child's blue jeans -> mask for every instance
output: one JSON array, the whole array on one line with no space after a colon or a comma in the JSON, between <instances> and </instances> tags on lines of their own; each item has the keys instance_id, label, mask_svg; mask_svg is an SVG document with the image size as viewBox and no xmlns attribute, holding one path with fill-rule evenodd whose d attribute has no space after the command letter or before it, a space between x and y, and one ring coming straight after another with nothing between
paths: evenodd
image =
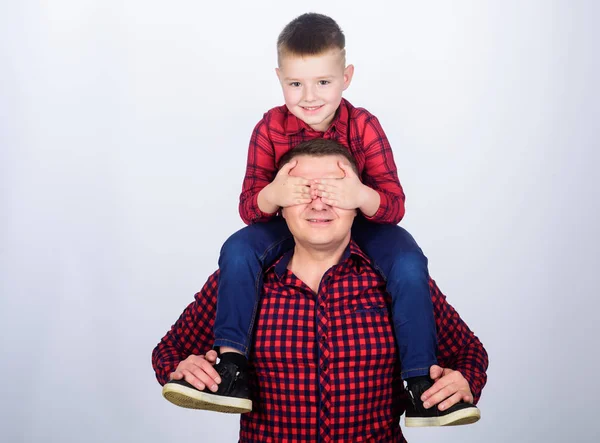
<instances>
[{"instance_id":1,"label":"child's blue jeans","mask_svg":"<svg viewBox=\"0 0 600 443\"><path fill-rule=\"evenodd\" d=\"M396 225L371 223L362 216L357 216L352 228L352 237L366 254L371 258L376 269L384 278L392 298L392 315L401 364L403 378L429 374L430 366L436 364L437 338L429 285L427 259L411 235L404 229ZM214 327L215 341L214 346L228 346L238 350L248 356L256 313L263 283L263 270L284 253L294 247L294 241L285 221L280 216L268 222L250 225L233 234L223 245L219 260L220 271L216 318Z\"/></svg>"}]
</instances>

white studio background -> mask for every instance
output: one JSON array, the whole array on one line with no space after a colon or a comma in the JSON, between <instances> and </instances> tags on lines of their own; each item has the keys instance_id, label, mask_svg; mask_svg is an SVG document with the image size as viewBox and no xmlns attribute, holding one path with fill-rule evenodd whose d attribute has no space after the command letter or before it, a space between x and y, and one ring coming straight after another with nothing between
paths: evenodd
<instances>
[{"instance_id":1,"label":"white studio background","mask_svg":"<svg viewBox=\"0 0 600 443\"><path fill-rule=\"evenodd\" d=\"M1 377L0 434L1 442L237 442L238 417L179 409L162 399L150 362L151 351L216 266L220 246L242 223L236 210L251 129L267 109L283 103L275 73L275 39L285 23L303 12L316 11L334 16L347 35L348 60L357 68L346 98L378 115L389 137L407 196L406 226L429 256L431 274L490 353L489 381L480 404L483 419L473 427L405 431L410 442L596 442L597 350L599 199L597 180L599 125L598 1L346 1L286 3L279 1L230 2L49 0L43 1L0 1L0 372Z\"/></svg>"}]
</instances>

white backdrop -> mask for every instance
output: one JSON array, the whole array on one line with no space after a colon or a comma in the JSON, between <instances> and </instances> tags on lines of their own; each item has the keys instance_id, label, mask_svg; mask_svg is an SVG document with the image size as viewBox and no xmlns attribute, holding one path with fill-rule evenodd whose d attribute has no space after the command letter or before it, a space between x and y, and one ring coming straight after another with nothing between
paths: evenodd
<instances>
[{"instance_id":1,"label":"white backdrop","mask_svg":"<svg viewBox=\"0 0 600 443\"><path fill-rule=\"evenodd\" d=\"M333 16L346 32L348 59L357 68L346 98L378 115L389 137L407 196L406 228L414 234L430 260L430 272L490 353L489 381L480 403L483 419L473 427L406 431L409 441L484 442L597 442L597 344L599 211L597 178L599 110L598 1L409 1L249 2L51 0L43 2L0 1L0 376L0 439L4 442L237 442L238 417L179 409L162 399L149 361L152 349L215 268L221 242L242 225L236 210L251 129L267 109L284 103L275 74L275 39L285 23L301 13L313 10Z\"/></svg>"}]
</instances>

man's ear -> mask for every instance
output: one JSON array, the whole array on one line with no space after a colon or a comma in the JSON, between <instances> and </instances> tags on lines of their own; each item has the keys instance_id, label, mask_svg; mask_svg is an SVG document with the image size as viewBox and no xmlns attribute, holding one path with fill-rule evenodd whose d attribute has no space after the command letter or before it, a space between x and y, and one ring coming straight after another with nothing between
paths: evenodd
<instances>
[{"instance_id":1,"label":"man's ear","mask_svg":"<svg viewBox=\"0 0 600 443\"><path fill-rule=\"evenodd\" d=\"M344 85L343 89L346 90L350 85L353 77L354 71L354 66L351 64L345 68L344 73Z\"/></svg>"}]
</instances>

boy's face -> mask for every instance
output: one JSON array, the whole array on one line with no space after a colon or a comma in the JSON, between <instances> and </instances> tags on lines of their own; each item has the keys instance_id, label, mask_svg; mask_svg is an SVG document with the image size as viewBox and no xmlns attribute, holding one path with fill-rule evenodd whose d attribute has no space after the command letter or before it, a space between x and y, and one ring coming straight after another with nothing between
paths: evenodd
<instances>
[{"instance_id":1,"label":"boy's face","mask_svg":"<svg viewBox=\"0 0 600 443\"><path fill-rule=\"evenodd\" d=\"M303 121L316 131L326 131L331 123L340 104L342 97L342 93L350 84L354 69L352 65L344 66L344 58L341 50L337 49L315 56L296 56L290 55L282 57L280 65L276 72L282 87L286 106L291 113Z\"/></svg>"}]
</instances>

